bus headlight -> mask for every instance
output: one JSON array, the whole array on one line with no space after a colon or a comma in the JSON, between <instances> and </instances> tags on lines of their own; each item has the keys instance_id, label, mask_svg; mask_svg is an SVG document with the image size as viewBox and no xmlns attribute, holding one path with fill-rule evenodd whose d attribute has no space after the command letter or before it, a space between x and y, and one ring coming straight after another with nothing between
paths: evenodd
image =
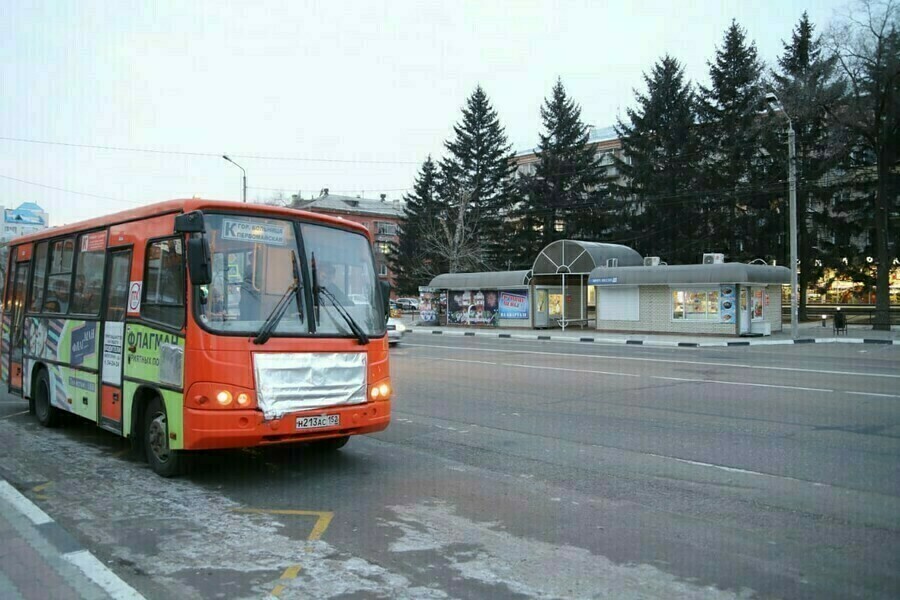
<instances>
[{"instance_id":1,"label":"bus headlight","mask_svg":"<svg viewBox=\"0 0 900 600\"><path fill-rule=\"evenodd\" d=\"M371 386L369 390L369 398L372 400L388 400L392 393L392 388L389 380L384 380Z\"/></svg>"},{"instance_id":2,"label":"bus headlight","mask_svg":"<svg viewBox=\"0 0 900 600\"><path fill-rule=\"evenodd\" d=\"M216 397L217 402L222 406L227 406L231 404L233 398L231 393L227 390L219 391Z\"/></svg>"},{"instance_id":3,"label":"bus headlight","mask_svg":"<svg viewBox=\"0 0 900 600\"><path fill-rule=\"evenodd\" d=\"M239 393L236 399L238 405L243 407L247 406L250 402L250 398L248 394L244 393Z\"/></svg>"}]
</instances>

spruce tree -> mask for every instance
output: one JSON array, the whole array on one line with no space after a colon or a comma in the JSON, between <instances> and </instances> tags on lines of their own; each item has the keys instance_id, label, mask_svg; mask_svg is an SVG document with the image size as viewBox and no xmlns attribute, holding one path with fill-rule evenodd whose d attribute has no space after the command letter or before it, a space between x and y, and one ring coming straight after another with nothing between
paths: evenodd
<instances>
[{"instance_id":1,"label":"spruce tree","mask_svg":"<svg viewBox=\"0 0 900 600\"><path fill-rule=\"evenodd\" d=\"M626 184L613 187L613 194L631 209L626 217L627 230L618 234L620 240L644 255L656 255L671 263L696 263L697 248L693 246L700 231L698 227L700 213L697 200L698 168L700 161L700 143L696 123L696 102L691 83L685 80L683 66L673 57L666 55L656 63L649 74L645 74L646 93L635 92L636 108L626 110L627 121L619 120L616 130L622 142L623 158L615 157L616 168L624 175Z\"/></svg>"},{"instance_id":2,"label":"spruce tree","mask_svg":"<svg viewBox=\"0 0 900 600\"><path fill-rule=\"evenodd\" d=\"M545 99L541 112L544 130L541 134L537 156L538 160L534 174L522 178L521 187L523 198L516 211L518 230L515 248L519 256L535 257L542 247L556 240L566 238L596 239L604 234L607 229L599 201L602 172L592 148L588 145L590 129L581 121L581 108L568 96L560 78L553 89L551 96Z\"/></svg>"},{"instance_id":3,"label":"spruce tree","mask_svg":"<svg viewBox=\"0 0 900 600\"><path fill-rule=\"evenodd\" d=\"M775 174L773 161L762 153L763 127L758 116L763 107L762 67L755 45L747 40L745 30L733 21L725 34L722 46L717 48L715 60L709 63L710 87L700 87L699 112L704 159L702 185L706 193L701 202L706 247L703 251L723 251L732 261L769 257L773 239L781 229L784 211L778 212L772 192L772 176L784 178L783 172Z\"/></svg>"},{"instance_id":4,"label":"spruce tree","mask_svg":"<svg viewBox=\"0 0 900 600\"><path fill-rule=\"evenodd\" d=\"M512 150L498 116L483 88L479 84L467 100L460 122L454 126L454 137L445 143L447 155L441 162L441 195L451 204L458 201L460 194L468 194L470 220L477 228L477 234L484 250L483 263L492 266L501 262L506 249L502 224L507 215L509 205L515 167L511 160Z\"/></svg>"},{"instance_id":5,"label":"spruce tree","mask_svg":"<svg viewBox=\"0 0 900 600\"><path fill-rule=\"evenodd\" d=\"M443 272L444 263L443 257L430 254L422 240L423 231L441 211L442 203L438 195L438 168L429 155L422 165L411 193L404 195L404 207L400 222L399 241L392 250L389 259L391 269L395 276L395 287L399 294L417 295L419 286L427 285L433 274Z\"/></svg>"},{"instance_id":6,"label":"spruce tree","mask_svg":"<svg viewBox=\"0 0 900 600\"><path fill-rule=\"evenodd\" d=\"M830 232L847 226L842 222L853 208L849 206L840 212L832 211L830 199L835 193L833 178L827 177L841 158L839 147L835 145L827 113L843 102L843 86L836 76L836 58L823 52L821 39L815 35L814 27L805 11L793 32L790 42L783 43L784 51L778 59L778 68L772 73L773 85L786 113L790 116L796 139L798 257L799 261L799 319L807 320L807 289L822 276L826 267L843 270L842 252L831 240ZM781 135L777 146L772 149L776 162L787 165L786 136ZM770 125L779 132L785 131L783 115L772 115L778 121Z\"/></svg>"}]
</instances>

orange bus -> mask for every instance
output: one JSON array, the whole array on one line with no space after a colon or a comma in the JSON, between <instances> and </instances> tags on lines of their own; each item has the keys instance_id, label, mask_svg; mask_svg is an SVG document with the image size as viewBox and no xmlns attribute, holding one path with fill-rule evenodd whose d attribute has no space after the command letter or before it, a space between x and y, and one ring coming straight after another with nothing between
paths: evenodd
<instances>
[{"instance_id":1,"label":"orange bus","mask_svg":"<svg viewBox=\"0 0 900 600\"><path fill-rule=\"evenodd\" d=\"M286 208L194 199L170 201L48 230L12 240L3 303L0 375L11 393L23 395L42 426L56 426L63 413L75 414L130 440L156 473L167 477L180 472L191 451L301 442L332 451L342 447L350 436L383 430L389 425L391 394L385 318L388 292L377 280L371 236L364 227L344 220Z\"/></svg>"}]
</instances>

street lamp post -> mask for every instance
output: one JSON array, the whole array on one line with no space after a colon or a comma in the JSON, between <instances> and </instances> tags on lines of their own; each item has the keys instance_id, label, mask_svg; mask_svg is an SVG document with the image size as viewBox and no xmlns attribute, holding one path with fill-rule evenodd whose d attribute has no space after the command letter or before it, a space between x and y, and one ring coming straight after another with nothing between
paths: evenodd
<instances>
[{"instance_id":1,"label":"street lamp post","mask_svg":"<svg viewBox=\"0 0 900 600\"><path fill-rule=\"evenodd\" d=\"M244 204L247 200L246 196L247 192L247 180L246 173L245 169L232 160L227 155L223 155L222 158L240 168L242 172L242 198Z\"/></svg>"},{"instance_id":2,"label":"street lamp post","mask_svg":"<svg viewBox=\"0 0 900 600\"><path fill-rule=\"evenodd\" d=\"M772 91L766 94L766 101L773 110L780 110L786 119L788 124L789 179L789 216L790 238L791 311L791 337L795 340L798 336L798 294L799 290L798 277L798 238L796 190L796 162L795 133L791 119L777 97Z\"/></svg>"}]
</instances>

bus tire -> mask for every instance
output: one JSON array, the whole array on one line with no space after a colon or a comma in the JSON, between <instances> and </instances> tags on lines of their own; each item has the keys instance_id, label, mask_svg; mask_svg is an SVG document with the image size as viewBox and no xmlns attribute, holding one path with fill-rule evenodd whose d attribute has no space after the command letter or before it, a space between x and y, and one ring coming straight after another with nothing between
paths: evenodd
<instances>
[{"instance_id":1,"label":"bus tire","mask_svg":"<svg viewBox=\"0 0 900 600\"><path fill-rule=\"evenodd\" d=\"M35 414L39 423L44 427L51 428L58 426L59 422L59 410L51 404L51 390L49 376L46 369L40 368L35 378L32 395L35 409Z\"/></svg>"},{"instance_id":2,"label":"bus tire","mask_svg":"<svg viewBox=\"0 0 900 600\"><path fill-rule=\"evenodd\" d=\"M184 457L182 453L169 448L169 435L165 407L161 399L157 396L150 400L143 413L142 426L142 445L145 451L145 457L149 465L154 472L163 477L172 477L181 473L184 465Z\"/></svg>"},{"instance_id":3,"label":"bus tire","mask_svg":"<svg viewBox=\"0 0 900 600\"><path fill-rule=\"evenodd\" d=\"M316 451L326 453L335 452L341 449L348 443L350 436L344 436L342 437L333 438L317 441L312 443L312 449Z\"/></svg>"}]
</instances>

